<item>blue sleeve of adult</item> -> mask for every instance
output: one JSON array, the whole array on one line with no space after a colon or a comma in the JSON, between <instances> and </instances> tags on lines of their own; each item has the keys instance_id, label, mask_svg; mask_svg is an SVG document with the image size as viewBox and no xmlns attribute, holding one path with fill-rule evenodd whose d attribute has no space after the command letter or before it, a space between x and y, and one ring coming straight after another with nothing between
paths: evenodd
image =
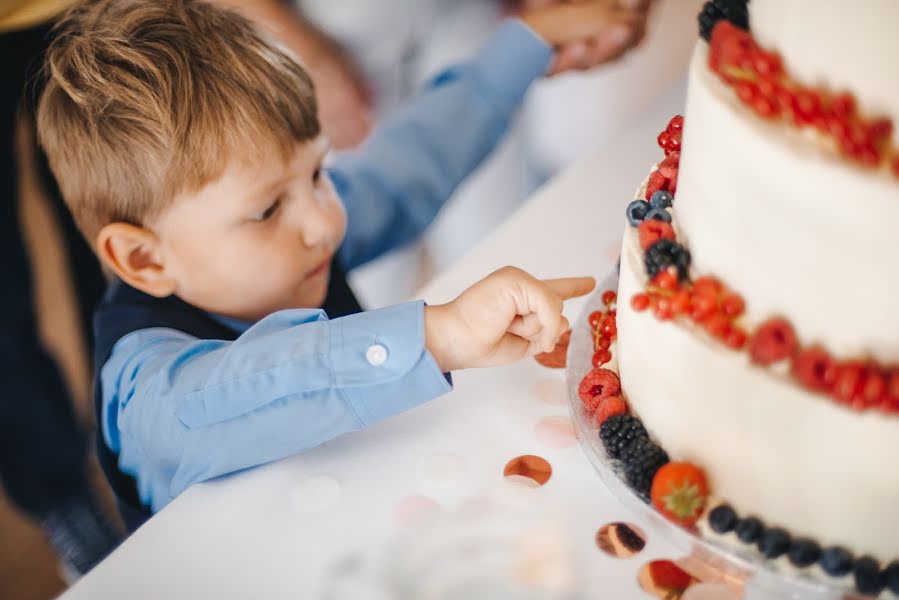
<instances>
[{"instance_id":1,"label":"blue sleeve of adult","mask_svg":"<svg viewBox=\"0 0 899 600\"><path fill-rule=\"evenodd\" d=\"M338 255L346 269L351 269L418 237L457 187L497 145L532 82L546 72L552 60L552 49L519 20L507 20L471 62L444 71L431 81L422 94L384 121L358 150L338 155L327 169L346 206L348 216L347 235Z\"/></svg>"}]
</instances>

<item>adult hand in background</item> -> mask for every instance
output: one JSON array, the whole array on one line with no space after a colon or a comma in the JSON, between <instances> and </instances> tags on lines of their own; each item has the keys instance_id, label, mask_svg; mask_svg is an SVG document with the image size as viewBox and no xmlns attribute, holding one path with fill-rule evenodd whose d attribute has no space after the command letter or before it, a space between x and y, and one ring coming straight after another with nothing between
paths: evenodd
<instances>
[{"instance_id":1,"label":"adult hand in background","mask_svg":"<svg viewBox=\"0 0 899 600\"><path fill-rule=\"evenodd\" d=\"M338 42L306 20L301 13L290 4L277 0L207 0L213 3L230 7L262 26L296 54L307 69L315 84L319 118L324 132L335 149L345 149L357 146L368 135L373 123L372 103L373 97L361 70L349 54Z\"/></svg>"},{"instance_id":2,"label":"adult hand in background","mask_svg":"<svg viewBox=\"0 0 899 600\"><path fill-rule=\"evenodd\" d=\"M573 70L585 70L617 60L640 43L645 36L648 14L652 0L507 0L507 8L535 29L552 32L547 40L556 48L556 56L548 74L552 75Z\"/></svg>"}]
</instances>

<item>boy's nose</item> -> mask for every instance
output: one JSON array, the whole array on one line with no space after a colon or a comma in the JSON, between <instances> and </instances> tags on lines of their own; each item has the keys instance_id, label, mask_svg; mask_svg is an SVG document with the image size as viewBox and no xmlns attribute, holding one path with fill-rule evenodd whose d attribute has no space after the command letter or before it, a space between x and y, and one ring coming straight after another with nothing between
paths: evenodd
<instances>
[{"instance_id":1,"label":"boy's nose","mask_svg":"<svg viewBox=\"0 0 899 600\"><path fill-rule=\"evenodd\" d=\"M335 225L333 217L325 210L319 207L315 207L304 215L303 218L301 234L304 245L309 248L313 248L332 243L335 232Z\"/></svg>"}]
</instances>

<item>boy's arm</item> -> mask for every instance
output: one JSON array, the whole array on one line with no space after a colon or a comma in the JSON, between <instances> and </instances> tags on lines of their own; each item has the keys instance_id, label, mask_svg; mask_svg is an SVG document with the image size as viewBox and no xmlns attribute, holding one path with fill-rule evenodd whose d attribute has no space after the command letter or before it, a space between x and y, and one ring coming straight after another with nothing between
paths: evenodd
<instances>
[{"instance_id":1,"label":"boy's arm","mask_svg":"<svg viewBox=\"0 0 899 600\"><path fill-rule=\"evenodd\" d=\"M119 455L119 469L135 476L142 501L157 511L192 484L291 455L415 406L451 390L449 382L425 347L424 303L413 302L329 321L317 310L280 311L259 322L233 342L201 340L171 329L148 329L135 332L120 340L102 370L103 408L101 424L107 445Z\"/></svg>"},{"instance_id":2,"label":"boy's arm","mask_svg":"<svg viewBox=\"0 0 899 600\"><path fill-rule=\"evenodd\" d=\"M434 78L424 92L378 126L359 150L337 156L328 170L347 208L348 218L347 235L340 251L340 258L347 269L353 268L419 236L454 190L482 161L498 143L531 83L546 72L552 61L553 53L550 47L519 20L509 20L502 25L487 44L471 62L448 70Z\"/></svg>"}]
</instances>

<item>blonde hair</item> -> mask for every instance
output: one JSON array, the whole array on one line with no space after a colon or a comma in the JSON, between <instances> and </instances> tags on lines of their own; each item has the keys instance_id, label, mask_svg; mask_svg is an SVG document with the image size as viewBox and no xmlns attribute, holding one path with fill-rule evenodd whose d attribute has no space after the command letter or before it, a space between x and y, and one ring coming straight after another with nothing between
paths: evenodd
<instances>
[{"instance_id":1,"label":"blonde hair","mask_svg":"<svg viewBox=\"0 0 899 600\"><path fill-rule=\"evenodd\" d=\"M76 4L59 23L45 59L43 90L37 113L39 138L63 195L81 229L91 243L104 225L118 221L141 225L164 209L179 192L194 192L220 176L230 161L252 161L274 151L282 161L289 158L297 143L315 138L319 132L313 84L305 70L284 50L258 32L245 17L199 0L89 0Z\"/></svg>"}]
</instances>

